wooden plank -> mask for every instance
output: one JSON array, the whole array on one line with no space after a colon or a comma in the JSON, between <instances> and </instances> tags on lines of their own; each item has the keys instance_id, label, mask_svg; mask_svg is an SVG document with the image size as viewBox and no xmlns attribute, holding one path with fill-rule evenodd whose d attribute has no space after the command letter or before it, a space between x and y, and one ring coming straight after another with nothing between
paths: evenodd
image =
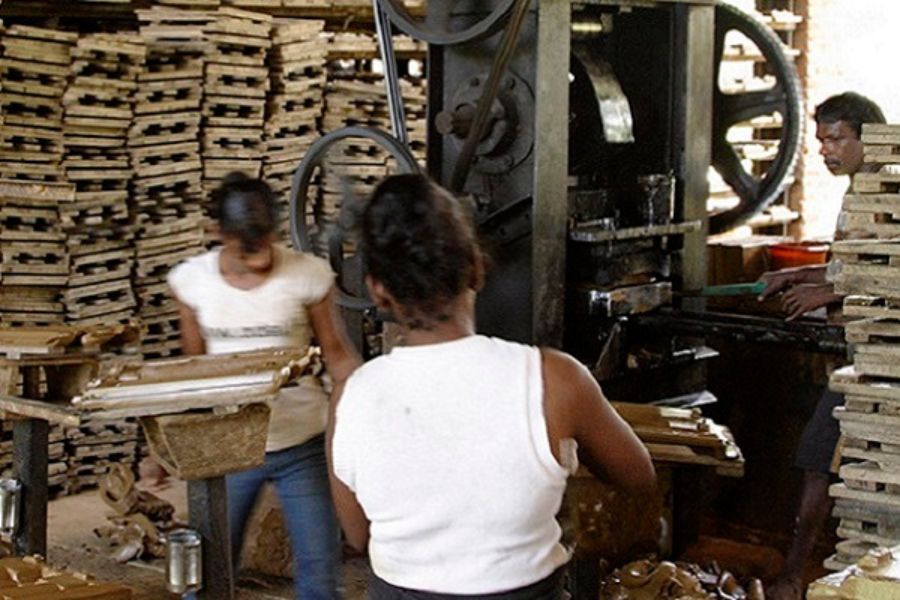
<instances>
[{"instance_id":1,"label":"wooden plank","mask_svg":"<svg viewBox=\"0 0 900 600\"><path fill-rule=\"evenodd\" d=\"M865 275L850 275L843 271L835 277L835 290L838 294L847 295L860 295L879 296L890 299L900 298L900 277L876 277Z\"/></svg>"},{"instance_id":2,"label":"wooden plank","mask_svg":"<svg viewBox=\"0 0 900 600\"><path fill-rule=\"evenodd\" d=\"M893 507L900 507L900 495L895 495L849 488L844 483L832 484L829 488L829 494L832 498L836 498L859 501L874 505L881 505Z\"/></svg>"},{"instance_id":3,"label":"wooden plank","mask_svg":"<svg viewBox=\"0 0 900 600\"><path fill-rule=\"evenodd\" d=\"M846 394L857 396L867 396L892 400L900 400L900 382L880 380L876 378L868 377L857 372L853 366L848 366L837 370L830 376L830 389Z\"/></svg>"},{"instance_id":4,"label":"wooden plank","mask_svg":"<svg viewBox=\"0 0 900 600\"><path fill-rule=\"evenodd\" d=\"M0 394L0 411L12 415L45 421L62 425L77 426L82 422L79 412L65 405L56 404L37 400L33 400Z\"/></svg>"},{"instance_id":5,"label":"wooden plank","mask_svg":"<svg viewBox=\"0 0 900 600\"><path fill-rule=\"evenodd\" d=\"M886 173L861 173L854 174L853 181L853 189L854 193L873 193L877 194L888 193L893 194L900 193L900 174Z\"/></svg>"},{"instance_id":6,"label":"wooden plank","mask_svg":"<svg viewBox=\"0 0 900 600\"><path fill-rule=\"evenodd\" d=\"M841 450L842 457L857 459L876 463L882 468L900 472L900 446L894 446L870 440L844 435Z\"/></svg>"}]
</instances>

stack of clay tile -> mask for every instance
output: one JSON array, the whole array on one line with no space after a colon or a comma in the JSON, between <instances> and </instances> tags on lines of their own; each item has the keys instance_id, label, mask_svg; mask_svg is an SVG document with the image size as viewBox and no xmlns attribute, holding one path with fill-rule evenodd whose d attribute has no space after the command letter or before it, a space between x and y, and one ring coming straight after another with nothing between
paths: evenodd
<instances>
[{"instance_id":1,"label":"stack of clay tile","mask_svg":"<svg viewBox=\"0 0 900 600\"><path fill-rule=\"evenodd\" d=\"M185 259L202 252L204 242L202 172L199 140L203 76L204 30L210 18L204 13L168 8L156 7L137 12L141 23L140 34L147 48L147 62L139 77L134 121L129 136L129 146L135 170L132 208L134 213L136 260L133 283L138 302L138 312L143 328L142 348L146 358L169 356L179 349L177 308L167 286L165 278L170 269Z\"/></svg>"},{"instance_id":2,"label":"stack of clay tile","mask_svg":"<svg viewBox=\"0 0 900 600\"><path fill-rule=\"evenodd\" d=\"M2 39L3 57L0 61L0 77L3 81L3 89L0 95L0 112L3 116L0 138L2 145L0 152L0 177L44 181L60 181L64 179L62 133L62 101L71 62L71 50L77 38L76 34L14 24L5 31Z\"/></svg>"},{"instance_id":3,"label":"stack of clay tile","mask_svg":"<svg viewBox=\"0 0 900 600\"><path fill-rule=\"evenodd\" d=\"M894 239L900 228L900 191L900 178L891 171L891 165L900 165L900 126L864 125L862 138L866 162L874 170L854 176L853 191L845 199L841 221L846 236L857 237L834 244L832 269L837 293L845 294L844 315L851 321L846 324L846 335L853 348L853 365L836 371L831 378L831 388L846 395L845 405L834 410L842 431L841 455L847 462L840 467L841 483L832 486L831 494L835 499L834 516L840 520L836 553L825 565L837 569L852 564L872 548L900 544L900 428L900 280L900 241Z\"/></svg>"},{"instance_id":4,"label":"stack of clay tile","mask_svg":"<svg viewBox=\"0 0 900 600\"><path fill-rule=\"evenodd\" d=\"M64 183L45 183L11 180L0 180L0 323L7 325L57 324L65 321L65 312L61 297L68 283L70 263L65 241L66 237L60 225L60 206L74 202L74 187Z\"/></svg>"},{"instance_id":5,"label":"stack of clay tile","mask_svg":"<svg viewBox=\"0 0 900 600\"><path fill-rule=\"evenodd\" d=\"M268 99L264 138L264 157L262 176L280 198L285 240L289 221L288 204L293 174L309 147L318 136L318 122L321 116L324 89L326 77L325 70L328 38L323 34L324 22L313 20L293 20L289 21L275 21L273 28L273 44L269 58L271 78L271 90Z\"/></svg>"},{"instance_id":6,"label":"stack of clay tile","mask_svg":"<svg viewBox=\"0 0 900 600\"><path fill-rule=\"evenodd\" d=\"M270 35L272 16L222 6L204 30L210 47L205 66L203 113L203 153L204 187L207 197L228 173L238 171L252 177L260 177L263 153L262 143L266 98L270 83L266 60L271 43Z\"/></svg>"},{"instance_id":7,"label":"stack of clay tile","mask_svg":"<svg viewBox=\"0 0 900 600\"><path fill-rule=\"evenodd\" d=\"M133 260L128 201L132 170L126 142L133 115L133 102L137 76L145 61L145 48L137 36L130 33L84 35L72 51L71 79L64 95L64 138L66 179L76 186L75 202L61 207L61 216L67 235L72 268L69 286L64 295L68 321L75 323L125 322L132 317L135 306L130 277Z\"/></svg>"},{"instance_id":8,"label":"stack of clay tile","mask_svg":"<svg viewBox=\"0 0 900 600\"><path fill-rule=\"evenodd\" d=\"M61 571L48 566L38 557L30 557L20 558L8 557L0 559L0 600L17 600L28 598L43 600L64 600L68 599L91 600L132 600L133 594L129 588L116 584L98 582L84 574Z\"/></svg>"}]
</instances>

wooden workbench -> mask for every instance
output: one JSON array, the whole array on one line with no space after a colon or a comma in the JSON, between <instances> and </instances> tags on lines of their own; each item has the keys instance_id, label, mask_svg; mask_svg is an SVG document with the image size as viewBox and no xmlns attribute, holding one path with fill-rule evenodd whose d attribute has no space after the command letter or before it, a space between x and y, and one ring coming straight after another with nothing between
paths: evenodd
<instances>
[{"instance_id":1,"label":"wooden workbench","mask_svg":"<svg viewBox=\"0 0 900 600\"><path fill-rule=\"evenodd\" d=\"M224 444L242 452L249 445L257 450L253 455L263 457L269 408L262 408L291 377L303 371L309 363L309 357L301 357L294 351L273 351L241 355L171 359L125 365L92 381L81 396L65 401L41 401L41 370L59 363L76 364L80 361L95 361L94 357L75 354L51 356L20 355L13 361L23 376L22 397L0 394L0 410L5 418L14 420L13 461L14 474L22 484L20 527L13 539L17 555L47 555L48 458L48 431L51 423L78 427L81 423L136 417L144 418L152 453L171 469L173 457L153 445L164 443L150 434L174 420L176 425L195 423L195 431L209 431L216 439L205 447L207 455L221 451L223 459L189 463L183 471L176 455L174 474L188 480L189 523L202 535L204 585L197 598L228 600L234 597L235 590L228 519L225 473L249 467L246 462L228 460L228 448L219 448L220 434L204 424L216 420L240 417L245 411L256 414L247 444ZM186 453L204 454L203 439L191 439Z\"/></svg>"},{"instance_id":2,"label":"wooden workbench","mask_svg":"<svg viewBox=\"0 0 900 600\"><path fill-rule=\"evenodd\" d=\"M7 417L17 417L14 429L14 473L22 484L20 531L15 534L14 545L17 555L25 556L36 554L43 556L47 555L48 453L48 432L50 423L77 425L84 420L120 419L124 416L137 416L118 410L109 412L80 410L51 403L8 396L1 396L0 407ZM189 525L203 536L203 557L204 587L197 597L219 600L227 600L234 597L234 578L228 521L226 488L224 475L188 481ZM171 413L155 411L154 415L160 416ZM142 416L149 416L145 410Z\"/></svg>"}]
</instances>

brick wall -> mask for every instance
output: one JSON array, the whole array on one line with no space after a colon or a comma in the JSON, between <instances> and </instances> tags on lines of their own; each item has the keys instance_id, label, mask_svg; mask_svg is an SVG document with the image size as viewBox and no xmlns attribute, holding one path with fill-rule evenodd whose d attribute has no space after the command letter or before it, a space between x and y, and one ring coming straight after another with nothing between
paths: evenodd
<instances>
[{"instance_id":1,"label":"brick wall","mask_svg":"<svg viewBox=\"0 0 900 600\"><path fill-rule=\"evenodd\" d=\"M896 65L900 57L900 35L896 26L900 19L900 3L896 0L798 0L795 11L805 18L797 33L795 45L803 51L797 63L804 89L807 118L802 154L799 159L798 180L792 191L792 208L801 212L802 221L793 233L806 238L832 235L841 197L849 184L848 177L834 177L825 168L818 154L819 146L815 138L815 126L811 120L815 105L833 94L851 90L868 96L880 104L889 122L900 123L900 78L896 74Z\"/></svg>"}]
</instances>

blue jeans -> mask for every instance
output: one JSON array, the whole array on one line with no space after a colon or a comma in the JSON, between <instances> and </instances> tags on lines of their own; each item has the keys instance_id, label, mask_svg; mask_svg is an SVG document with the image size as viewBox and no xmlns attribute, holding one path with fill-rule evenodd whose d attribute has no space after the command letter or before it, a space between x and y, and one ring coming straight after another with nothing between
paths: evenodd
<instances>
[{"instance_id":1,"label":"blue jeans","mask_svg":"<svg viewBox=\"0 0 900 600\"><path fill-rule=\"evenodd\" d=\"M267 454L263 466L226 476L228 500L229 522L232 539L232 555L237 569L246 525L251 511L264 483L270 481L274 485L281 504L292 548L295 591L297 598L304 600L332 600L337 598L337 573L339 558L339 531L330 493L324 445L324 436L321 435L300 445Z\"/></svg>"}]
</instances>

